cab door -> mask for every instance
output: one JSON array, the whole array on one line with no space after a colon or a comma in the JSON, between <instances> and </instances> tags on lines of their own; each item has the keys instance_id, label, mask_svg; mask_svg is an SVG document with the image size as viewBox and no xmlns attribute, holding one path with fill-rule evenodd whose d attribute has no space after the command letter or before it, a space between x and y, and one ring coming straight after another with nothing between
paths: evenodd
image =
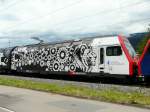
<instances>
[{"instance_id":1,"label":"cab door","mask_svg":"<svg viewBox=\"0 0 150 112\"><path fill-rule=\"evenodd\" d=\"M104 47L100 47L99 52L99 65L100 73L104 73L105 67L105 51Z\"/></svg>"},{"instance_id":2,"label":"cab door","mask_svg":"<svg viewBox=\"0 0 150 112\"><path fill-rule=\"evenodd\" d=\"M129 73L129 63L127 58L122 49L120 45L115 45L111 46L107 46L106 49L106 59L107 73L117 75L115 74L122 75L128 75Z\"/></svg>"}]
</instances>

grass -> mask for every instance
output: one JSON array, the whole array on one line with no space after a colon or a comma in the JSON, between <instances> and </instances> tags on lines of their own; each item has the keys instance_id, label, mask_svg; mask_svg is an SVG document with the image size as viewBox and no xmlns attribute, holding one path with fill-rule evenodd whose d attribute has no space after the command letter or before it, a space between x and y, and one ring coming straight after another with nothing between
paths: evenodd
<instances>
[{"instance_id":1,"label":"grass","mask_svg":"<svg viewBox=\"0 0 150 112\"><path fill-rule=\"evenodd\" d=\"M65 95L78 97L83 98L92 99L102 101L117 103L124 104L130 104L142 107L150 107L150 96L147 96L141 93L135 92L128 92L130 93L120 91L114 88L106 90L107 89L102 90L98 90L89 88L88 87L76 86L67 84L65 85L61 85L54 83L38 82L26 80L22 80L13 78L0 77L0 85L12 86L16 87L23 88L31 89L41 91L54 93L61 94Z\"/></svg>"}]
</instances>

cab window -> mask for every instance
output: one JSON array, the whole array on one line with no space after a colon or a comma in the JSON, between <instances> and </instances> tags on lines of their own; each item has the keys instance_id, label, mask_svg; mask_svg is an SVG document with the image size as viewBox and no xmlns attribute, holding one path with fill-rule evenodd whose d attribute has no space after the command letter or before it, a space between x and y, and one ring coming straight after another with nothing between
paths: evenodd
<instances>
[{"instance_id":1,"label":"cab window","mask_svg":"<svg viewBox=\"0 0 150 112\"><path fill-rule=\"evenodd\" d=\"M1 57L1 62L4 62L5 57Z\"/></svg>"},{"instance_id":2,"label":"cab window","mask_svg":"<svg viewBox=\"0 0 150 112\"><path fill-rule=\"evenodd\" d=\"M112 47L107 47L106 50L106 55L109 56L118 56L122 55L122 50L120 46L110 46Z\"/></svg>"},{"instance_id":3,"label":"cab window","mask_svg":"<svg viewBox=\"0 0 150 112\"><path fill-rule=\"evenodd\" d=\"M136 55L136 53L132 46L128 40L124 40L124 43L128 51L132 58L134 58Z\"/></svg>"}]
</instances>

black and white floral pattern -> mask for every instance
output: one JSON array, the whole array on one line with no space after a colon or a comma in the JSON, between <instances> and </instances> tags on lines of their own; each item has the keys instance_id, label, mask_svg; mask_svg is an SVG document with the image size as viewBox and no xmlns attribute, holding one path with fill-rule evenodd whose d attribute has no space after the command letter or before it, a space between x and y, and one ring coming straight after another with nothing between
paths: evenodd
<instances>
[{"instance_id":1,"label":"black and white floral pattern","mask_svg":"<svg viewBox=\"0 0 150 112\"><path fill-rule=\"evenodd\" d=\"M15 70L19 69L20 70L24 69L26 70L30 69L31 70L41 70L41 69L45 71L72 71L87 72L91 72L92 68L92 66L95 66L97 56L96 55L93 51L91 47L87 44L75 44L77 45L72 44L71 45L61 46L54 45L42 46L33 46L18 47L13 50L12 55L11 64L11 68Z\"/></svg>"}]
</instances>

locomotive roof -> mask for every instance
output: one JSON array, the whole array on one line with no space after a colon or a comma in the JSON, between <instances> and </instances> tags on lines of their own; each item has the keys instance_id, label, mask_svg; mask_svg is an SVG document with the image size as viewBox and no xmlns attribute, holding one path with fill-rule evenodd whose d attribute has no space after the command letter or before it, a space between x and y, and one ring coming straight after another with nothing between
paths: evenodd
<instances>
[{"instance_id":1,"label":"locomotive roof","mask_svg":"<svg viewBox=\"0 0 150 112\"><path fill-rule=\"evenodd\" d=\"M30 46L34 47L35 45L35 47L43 45L43 46L46 45L53 45L58 44L69 43L74 42L85 41L89 41L97 38L101 38L114 37L118 35L103 35L101 36L87 37L82 38L78 39L76 39L72 40L74 39L70 40L58 41L45 43L41 43L35 44L26 45L23 47L27 46L25 47L30 47Z\"/></svg>"}]
</instances>

